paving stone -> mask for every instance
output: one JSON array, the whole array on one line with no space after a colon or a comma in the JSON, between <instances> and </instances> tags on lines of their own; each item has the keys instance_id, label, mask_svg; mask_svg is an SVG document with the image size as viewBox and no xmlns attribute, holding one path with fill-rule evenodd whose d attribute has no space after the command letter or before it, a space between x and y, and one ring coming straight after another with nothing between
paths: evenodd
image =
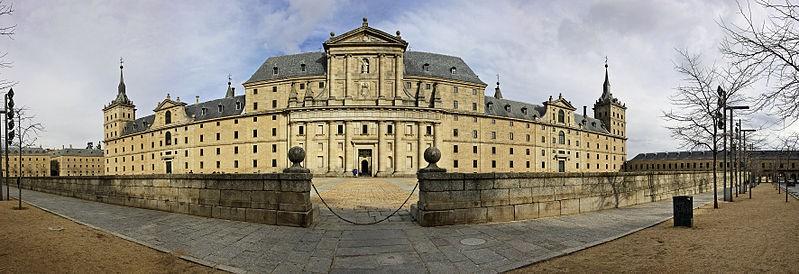
<instances>
[{"instance_id":1,"label":"paving stone","mask_svg":"<svg viewBox=\"0 0 799 274\"><path fill-rule=\"evenodd\" d=\"M320 212L325 221L311 228L285 227L208 218L93 202L26 190L25 199L35 205L86 223L154 245L174 251L179 250L190 256L211 262L234 266L249 272L261 273L328 272L333 273L418 272L449 273L502 272L519 266L525 261L533 261L560 254L568 249L626 233L631 230L649 226L664 218L671 216L671 200L637 205L631 207L510 223L450 226L425 228L412 223L406 207L399 212L408 219L371 226L354 226L339 220L324 208ZM354 181L344 178L326 178L313 181L324 195L339 191L341 198L354 198L336 207L355 218L372 218L385 216L394 210L396 199L403 201L415 183L415 179L366 179ZM695 206L712 201L712 192L694 195ZM348 194L342 192L340 187L353 182L365 188ZM201 202L218 203L218 195L199 192ZM477 238L485 240L484 244L473 246L464 245L459 242L467 238Z\"/></svg>"}]
</instances>

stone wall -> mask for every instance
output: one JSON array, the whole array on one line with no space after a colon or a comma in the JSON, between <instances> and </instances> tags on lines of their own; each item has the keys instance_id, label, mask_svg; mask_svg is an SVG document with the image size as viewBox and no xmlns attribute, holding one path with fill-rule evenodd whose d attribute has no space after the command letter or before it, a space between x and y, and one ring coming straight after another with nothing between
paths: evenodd
<instances>
[{"instance_id":1,"label":"stone wall","mask_svg":"<svg viewBox=\"0 0 799 274\"><path fill-rule=\"evenodd\" d=\"M121 176L64 177L27 177L22 180L23 188L65 196L113 204L224 219L277 225L309 227L313 224L318 211L310 202L310 192L312 175L308 173L284 173L280 174L201 174Z\"/></svg>"},{"instance_id":2,"label":"stone wall","mask_svg":"<svg viewBox=\"0 0 799 274\"><path fill-rule=\"evenodd\" d=\"M420 172L418 176L420 190L418 203L412 206L412 212L421 226L426 226L494 222L502 222L571 214L632 205L667 199L675 195L689 195L712 190L712 173L700 172L672 172L588 173L466 173ZM721 178L717 186L721 188Z\"/></svg>"}]
</instances>

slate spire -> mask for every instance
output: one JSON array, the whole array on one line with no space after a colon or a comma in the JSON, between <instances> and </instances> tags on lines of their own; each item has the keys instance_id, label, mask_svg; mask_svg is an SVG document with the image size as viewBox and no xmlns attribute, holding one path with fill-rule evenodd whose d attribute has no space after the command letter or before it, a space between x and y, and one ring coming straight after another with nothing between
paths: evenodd
<instances>
[{"instance_id":1,"label":"slate spire","mask_svg":"<svg viewBox=\"0 0 799 274\"><path fill-rule=\"evenodd\" d=\"M497 99L503 99L503 97L500 88L499 75L497 75L497 80L496 84L494 97Z\"/></svg>"},{"instance_id":2,"label":"slate spire","mask_svg":"<svg viewBox=\"0 0 799 274\"><path fill-rule=\"evenodd\" d=\"M126 87L124 82L123 71L123 66L124 62L122 58L120 58L120 81L118 87L118 93L114 101L112 101L112 104L122 104L129 105L133 103L128 99L128 98L126 94Z\"/></svg>"},{"instance_id":3,"label":"slate spire","mask_svg":"<svg viewBox=\"0 0 799 274\"><path fill-rule=\"evenodd\" d=\"M231 83L232 79L230 73L228 76L228 86L227 91L225 97L227 98L231 98L235 96L234 88L233 88Z\"/></svg>"}]
</instances>

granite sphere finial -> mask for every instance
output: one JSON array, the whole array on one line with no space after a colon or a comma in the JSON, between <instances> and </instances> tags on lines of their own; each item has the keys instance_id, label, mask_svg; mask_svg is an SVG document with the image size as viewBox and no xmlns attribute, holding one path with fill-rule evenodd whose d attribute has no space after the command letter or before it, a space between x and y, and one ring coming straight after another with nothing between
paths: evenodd
<instances>
[{"instance_id":1,"label":"granite sphere finial","mask_svg":"<svg viewBox=\"0 0 799 274\"><path fill-rule=\"evenodd\" d=\"M284 173L307 173L310 171L300 165L304 160L306 156L305 150L302 147L296 146L289 149L288 154L288 159L292 162L292 166L284 170Z\"/></svg>"},{"instance_id":2,"label":"granite sphere finial","mask_svg":"<svg viewBox=\"0 0 799 274\"><path fill-rule=\"evenodd\" d=\"M446 170L437 166L437 162L441 159L441 153L439 149L435 147L428 147L424 152L424 159L428 162L428 166L420 170L420 172L446 172Z\"/></svg>"}]
</instances>

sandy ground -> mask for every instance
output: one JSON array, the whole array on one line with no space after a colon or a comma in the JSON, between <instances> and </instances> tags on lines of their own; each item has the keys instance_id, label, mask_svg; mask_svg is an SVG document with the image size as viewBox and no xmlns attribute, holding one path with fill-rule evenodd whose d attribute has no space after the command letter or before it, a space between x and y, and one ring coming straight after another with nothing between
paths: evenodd
<instances>
[{"instance_id":1,"label":"sandy ground","mask_svg":"<svg viewBox=\"0 0 799 274\"><path fill-rule=\"evenodd\" d=\"M204 273L215 272L214 269L185 261L171 254L166 254L81 225L31 206L24 204L25 210L11 210L17 205L17 201L1 201L0 206L0 256L0 273Z\"/></svg>"},{"instance_id":2,"label":"sandy ground","mask_svg":"<svg viewBox=\"0 0 799 274\"><path fill-rule=\"evenodd\" d=\"M720 209L713 210L711 205L694 210L694 228L674 228L672 220L619 239L565 256L546 261L515 271L543 273L556 272L606 273L611 272L681 273L686 272L724 273L761 272L799 273L799 201L791 198L787 204L784 200L784 194L778 195L776 189L771 185L763 184L754 189L752 201L748 199L748 194L741 196L733 203L720 203Z\"/></svg>"}]
</instances>

